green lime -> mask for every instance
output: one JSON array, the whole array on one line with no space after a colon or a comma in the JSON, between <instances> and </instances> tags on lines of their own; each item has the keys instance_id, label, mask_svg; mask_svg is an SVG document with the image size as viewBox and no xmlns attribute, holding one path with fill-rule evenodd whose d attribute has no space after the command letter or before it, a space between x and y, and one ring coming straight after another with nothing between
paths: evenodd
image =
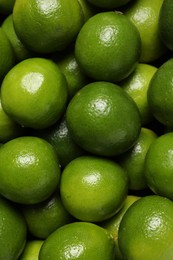
<instances>
[{"instance_id":1,"label":"green lime","mask_svg":"<svg viewBox=\"0 0 173 260\"><path fill-rule=\"evenodd\" d=\"M128 208L123 217L120 224L118 235L119 236L118 240L123 259L144 260L151 260L155 259L160 260L172 260L173 250L173 235L172 231L173 227L173 202L167 198L155 195L149 195L151 196L146 196L136 201Z\"/></svg>"},{"instance_id":2,"label":"green lime","mask_svg":"<svg viewBox=\"0 0 173 260\"><path fill-rule=\"evenodd\" d=\"M155 132L149 129L143 127L136 143L128 152L124 153L123 153L118 162L119 162L122 168L126 171L128 178L128 186L130 190L143 190L148 188L145 176L145 166L144 168L146 155L151 145L157 138L157 136Z\"/></svg>"},{"instance_id":3,"label":"green lime","mask_svg":"<svg viewBox=\"0 0 173 260\"><path fill-rule=\"evenodd\" d=\"M136 66L139 59L141 48L141 43L140 36L138 31L131 21L122 13L115 11L111 11L107 12L101 12L96 14L89 19L85 23L81 29L77 37L75 45L75 53L77 61L81 67L84 72L91 78L95 80L100 80L113 82L117 82L127 77L132 73Z\"/></svg>"},{"instance_id":4,"label":"green lime","mask_svg":"<svg viewBox=\"0 0 173 260\"><path fill-rule=\"evenodd\" d=\"M59 183L60 177L60 172L59 163L56 155L52 146L46 141L40 138L36 137L25 136L23 137L19 137L11 140L2 145L0 149L0 193L7 198L15 202L25 204L31 204L38 203L48 198L54 191L57 187Z\"/></svg>"},{"instance_id":5,"label":"green lime","mask_svg":"<svg viewBox=\"0 0 173 260\"><path fill-rule=\"evenodd\" d=\"M153 116L150 110L148 103L147 94L150 82L157 69L155 66L149 64L139 63L138 64L134 72L128 77L119 83L119 84L133 99L137 105L138 108L141 116L142 124L143 125L147 124L153 120Z\"/></svg>"},{"instance_id":6,"label":"green lime","mask_svg":"<svg viewBox=\"0 0 173 260\"><path fill-rule=\"evenodd\" d=\"M32 56L33 54L25 47L16 34L13 23L13 18L11 13L9 16L7 16L4 20L2 24L2 28L5 33L6 33L7 37L9 40L13 48L17 62L21 62L20 61L28 58Z\"/></svg>"},{"instance_id":7,"label":"green lime","mask_svg":"<svg viewBox=\"0 0 173 260\"><path fill-rule=\"evenodd\" d=\"M36 128L44 128L48 127L56 122L61 117L65 110L68 96L67 91L67 83L65 77L59 69L57 65L51 60L44 58L30 58L20 62L13 67L8 73L4 79L1 88L1 94L2 106L4 110L10 117L23 126L27 127Z\"/></svg>"},{"instance_id":8,"label":"green lime","mask_svg":"<svg viewBox=\"0 0 173 260\"><path fill-rule=\"evenodd\" d=\"M102 221L109 218L119 211L123 204L127 195L128 187L127 177L125 173L121 167L117 164L111 160L93 156L82 156L75 159L68 164L62 172L60 184L60 192L63 204L69 213L76 218L83 221L96 222Z\"/></svg>"},{"instance_id":9,"label":"green lime","mask_svg":"<svg viewBox=\"0 0 173 260\"><path fill-rule=\"evenodd\" d=\"M100 227L95 224L86 222L76 222L69 224L65 225L55 231L46 239L41 248L39 256L39 260L62 259L84 260L85 259L90 260L88 259L101 260L114 260L115 249L115 245L113 240L109 233L104 229Z\"/></svg>"},{"instance_id":10,"label":"green lime","mask_svg":"<svg viewBox=\"0 0 173 260\"><path fill-rule=\"evenodd\" d=\"M163 43L160 37L159 28L159 16L162 5L164 1L164 0L136 0L131 2L131 4L127 6L124 11L124 15L135 25L139 32L141 39L141 53L139 61L143 63L150 63L158 59L163 56L166 52L167 49Z\"/></svg>"},{"instance_id":11,"label":"green lime","mask_svg":"<svg viewBox=\"0 0 173 260\"><path fill-rule=\"evenodd\" d=\"M123 153L132 147L135 143L139 135L141 127L141 120L139 111L133 99L119 86L109 82L94 82L85 86L77 92L68 105L66 113L67 126L71 136L77 144L87 151L94 154L106 156L114 156Z\"/></svg>"},{"instance_id":12,"label":"green lime","mask_svg":"<svg viewBox=\"0 0 173 260\"><path fill-rule=\"evenodd\" d=\"M45 239L54 231L58 228L70 222L72 222L73 218L64 207L59 194L56 192L46 200L42 201L44 202L37 203L33 205L25 205L22 207L22 211L24 215L27 225L29 233L34 237L40 239Z\"/></svg>"},{"instance_id":13,"label":"green lime","mask_svg":"<svg viewBox=\"0 0 173 260\"><path fill-rule=\"evenodd\" d=\"M24 218L22 214L16 206L15 204L14 204L2 197L0 197L0 259L18 259L22 252L24 248L26 242L27 234L27 227Z\"/></svg>"},{"instance_id":14,"label":"green lime","mask_svg":"<svg viewBox=\"0 0 173 260\"><path fill-rule=\"evenodd\" d=\"M14 26L16 33L23 44L25 45L31 50L38 53L51 53L56 51L60 51L64 49L70 45L75 39L84 22L84 15L81 6L77 0L60 0L46 1L29 0L31 1L16 0L14 5L13 12L13 18Z\"/></svg>"},{"instance_id":15,"label":"green lime","mask_svg":"<svg viewBox=\"0 0 173 260\"><path fill-rule=\"evenodd\" d=\"M40 249L44 241L42 240L30 240L32 241L27 241L27 242L24 249L22 254L20 258L18 259L21 260L38 260L39 254Z\"/></svg>"},{"instance_id":16,"label":"green lime","mask_svg":"<svg viewBox=\"0 0 173 260\"><path fill-rule=\"evenodd\" d=\"M172 189L173 177L172 173L173 167L172 161L173 157L173 134L172 132L161 135L157 138L151 145L147 153L145 161L145 175L147 183L147 184L152 191L157 194L163 196L173 199L173 193Z\"/></svg>"},{"instance_id":17,"label":"green lime","mask_svg":"<svg viewBox=\"0 0 173 260\"><path fill-rule=\"evenodd\" d=\"M151 112L156 119L162 124L166 126L171 127L173 126L173 116L172 118L173 110L172 102L173 96L173 87L172 89L173 76L172 71L173 73L173 58L170 58L161 65L156 72L152 78L149 85L147 96L149 107Z\"/></svg>"}]
</instances>

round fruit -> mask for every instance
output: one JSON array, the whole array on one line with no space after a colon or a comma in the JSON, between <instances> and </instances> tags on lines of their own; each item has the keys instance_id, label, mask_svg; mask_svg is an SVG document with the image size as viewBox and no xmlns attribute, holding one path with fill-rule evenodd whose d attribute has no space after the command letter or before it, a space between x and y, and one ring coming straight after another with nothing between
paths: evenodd
<instances>
[{"instance_id":1,"label":"round fruit","mask_svg":"<svg viewBox=\"0 0 173 260\"><path fill-rule=\"evenodd\" d=\"M26 1L20 0L16 0L14 5L13 12L13 18L14 26L16 33L23 44L33 51L40 53L49 53L57 51L60 51L64 49L73 42L84 22L84 16L80 5L78 0L54 0L48 1L34 0Z\"/></svg>"},{"instance_id":2,"label":"round fruit","mask_svg":"<svg viewBox=\"0 0 173 260\"><path fill-rule=\"evenodd\" d=\"M47 142L41 138L35 137L23 136L25 137L19 137L11 140L2 145L0 149L0 194L9 199L15 202L25 204L31 204L38 203L48 198L58 186L60 178L60 170L58 160L56 156L52 146Z\"/></svg>"},{"instance_id":3,"label":"round fruit","mask_svg":"<svg viewBox=\"0 0 173 260\"><path fill-rule=\"evenodd\" d=\"M65 77L61 72L56 64L52 61L45 58L31 58L22 61L13 67L8 73L4 79L1 88L1 94L2 106L4 110L10 117L23 126L27 127L36 128L45 128L49 126L54 124L63 114L66 107L67 97L67 83Z\"/></svg>"},{"instance_id":4,"label":"round fruit","mask_svg":"<svg viewBox=\"0 0 173 260\"><path fill-rule=\"evenodd\" d=\"M146 155L145 164L145 170L144 168L147 184L152 191L157 194L160 195L173 199L173 189L172 191L173 175L172 173L173 169L173 162L172 164L173 156L173 133L171 132L162 135L155 140L151 145Z\"/></svg>"},{"instance_id":5,"label":"round fruit","mask_svg":"<svg viewBox=\"0 0 173 260\"><path fill-rule=\"evenodd\" d=\"M123 217L120 224L119 231L119 236L118 240L123 259L144 260L151 260L155 259L160 260L171 260L173 253L173 235L172 231L173 227L173 202L167 198L155 195L149 195L151 196L146 196L136 201L128 208Z\"/></svg>"},{"instance_id":6,"label":"round fruit","mask_svg":"<svg viewBox=\"0 0 173 260\"><path fill-rule=\"evenodd\" d=\"M113 11L108 12L101 12L93 16L87 21L85 23L81 29L77 37L75 47L75 53L77 61L79 65L88 76L96 80L100 80L113 82L117 82L127 77L135 68L139 59L141 48L141 44L139 32L126 16L119 12Z\"/></svg>"},{"instance_id":7,"label":"round fruit","mask_svg":"<svg viewBox=\"0 0 173 260\"><path fill-rule=\"evenodd\" d=\"M76 222L69 224L65 225L55 231L46 239L41 248L39 256L39 260L58 259L65 259L82 260L86 259L103 260L114 260L115 249L115 245L113 240L109 233L104 229L92 223L82 222Z\"/></svg>"},{"instance_id":8,"label":"round fruit","mask_svg":"<svg viewBox=\"0 0 173 260\"><path fill-rule=\"evenodd\" d=\"M66 113L67 126L70 134L77 144L85 150L94 154L108 156L114 156L123 153L132 147L136 141L140 132L141 126L141 120L138 108L133 100L121 87L109 82L93 82L80 89L76 95L72 99L68 105Z\"/></svg>"},{"instance_id":9,"label":"round fruit","mask_svg":"<svg viewBox=\"0 0 173 260\"><path fill-rule=\"evenodd\" d=\"M63 204L70 214L76 218L84 221L95 222L102 221L109 218L119 211L122 206L127 195L128 188L127 177L125 173L119 165L114 162L107 159L91 156L83 156L75 159L68 164L65 168L62 173L60 185L60 192Z\"/></svg>"},{"instance_id":10,"label":"round fruit","mask_svg":"<svg viewBox=\"0 0 173 260\"><path fill-rule=\"evenodd\" d=\"M164 125L169 127L173 127L173 108L172 104L173 96L173 59L169 59L160 66L154 75L150 82L147 95L148 97L148 102L150 109L151 112L158 121Z\"/></svg>"}]
</instances>

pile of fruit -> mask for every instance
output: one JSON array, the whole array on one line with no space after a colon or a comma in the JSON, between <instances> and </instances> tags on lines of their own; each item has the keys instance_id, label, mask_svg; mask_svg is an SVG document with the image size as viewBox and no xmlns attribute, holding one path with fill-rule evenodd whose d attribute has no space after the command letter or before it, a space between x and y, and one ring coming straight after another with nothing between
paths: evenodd
<instances>
[{"instance_id":1,"label":"pile of fruit","mask_svg":"<svg viewBox=\"0 0 173 260\"><path fill-rule=\"evenodd\" d=\"M0 0L0 260L167 260L173 260L173 84L173 0L13 0Z\"/></svg>"}]
</instances>

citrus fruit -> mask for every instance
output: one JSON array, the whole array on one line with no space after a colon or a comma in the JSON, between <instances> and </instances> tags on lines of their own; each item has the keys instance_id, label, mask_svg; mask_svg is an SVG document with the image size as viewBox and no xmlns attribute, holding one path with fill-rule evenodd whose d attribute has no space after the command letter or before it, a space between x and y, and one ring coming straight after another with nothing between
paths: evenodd
<instances>
[{"instance_id":1,"label":"citrus fruit","mask_svg":"<svg viewBox=\"0 0 173 260\"><path fill-rule=\"evenodd\" d=\"M139 196L129 195L128 195L123 206L119 212L112 217L107 220L100 223L100 226L108 230L111 234L114 240L116 245L116 250L117 248L115 255L115 259L121 260L122 258L121 252L120 252L118 244L118 234L119 226L123 216L128 208L137 200L141 198Z\"/></svg>"},{"instance_id":2,"label":"citrus fruit","mask_svg":"<svg viewBox=\"0 0 173 260\"><path fill-rule=\"evenodd\" d=\"M3 143L8 141L23 134L23 128L8 116L4 111L1 104L1 98L0 101L0 142L2 142Z\"/></svg>"},{"instance_id":3,"label":"citrus fruit","mask_svg":"<svg viewBox=\"0 0 173 260\"><path fill-rule=\"evenodd\" d=\"M75 48L75 54L78 64L87 75L95 80L100 80L113 82L117 82L127 77L135 68L139 58L141 48L141 44L139 32L136 28L126 16L119 12L115 11L109 11L107 12L101 12L94 15L88 20L85 23L81 29L76 39Z\"/></svg>"},{"instance_id":4,"label":"citrus fruit","mask_svg":"<svg viewBox=\"0 0 173 260\"><path fill-rule=\"evenodd\" d=\"M38 260L39 254L40 249L44 241L42 240L30 240L28 241L27 241L24 249L21 256L20 256L19 260Z\"/></svg>"},{"instance_id":5,"label":"citrus fruit","mask_svg":"<svg viewBox=\"0 0 173 260\"><path fill-rule=\"evenodd\" d=\"M167 48L171 50L172 52L173 48L173 36L172 38L173 30L173 22L172 18L173 8L173 2L170 0L164 0L162 5L161 8L159 18L159 30L161 39Z\"/></svg>"},{"instance_id":6,"label":"citrus fruit","mask_svg":"<svg viewBox=\"0 0 173 260\"><path fill-rule=\"evenodd\" d=\"M123 259L144 260L151 260L155 259L160 260L171 260L173 253L173 236L172 232L173 224L173 220L172 216L173 212L173 202L167 198L155 195L149 195L151 196L146 196L136 201L128 208L123 217L120 224L118 235L119 246L123 257Z\"/></svg>"},{"instance_id":7,"label":"citrus fruit","mask_svg":"<svg viewBox=\"0 0 173 260\"><path fill-rule=\"evenodd\" d=\"M5 33L6 33L7 37L9 40L13 48L13 50L15 54L16 61L18 62L22 60L26 59L32 56L33 54L25 47L16 34L15 30L14 29L12 14L11 14L4 19L4 20L2 24L2 28Z\"/></svg>"},{"instance_id":8,"label":"citrus fruit","mask_svg":"<svg viewBox=\"0 0 173 260\"><path fill-rule=\"evenodd\" d=\"M1 96L2 106L4 110L10 117L23 126L27 127L36 128L45 128L49 126L54 124L61 116L63 114L66 107L67 97L67 83L65 77L61 72L56 64L52 61L48 59L44 58L30 58L20 62L13 67L8 73L4 79L1 88Z\"/></svg>"},{"instance_id":9,"label":"citrus fruit","mask_svg":"<svg viewBox=\"0 0 173 260\"><path fill-rule=\"evenodd\" d=\"M48 198L58 186L60 178L60 170L58 160L53 148L49 143L42 139L37 137L23 136L11 140L2 145L0 149L0 194L9 199L15 202L25 204L31 204L38 203Z\"/></svg>"},{"instance_id":10,"label":"citrus fruit","mask_svg":"<svg viewBox=\"0 0 173 260\"><path fill-rule=\"evenodd\" d=\"M145 161L145 175L147 183L147 184L152 191L157 194L160 195L173 199L173 193L172 188L173 178L172 171L173 167L172 163L173 145L173 134L172 132L161 135L157 138L151 145L147 153Z\"/></svg>"},{"instance_id":11,"label":"citrus fruit","mask_svg":"<svg viewBox=\"0 0 173 260\"><path fill-rule=\"evenodd\" d=\"M25 221L22 214L21 213L14 204L2 197L0 197L0 231L1 229L0 236L0 259L18 259L22 252L24 248L26 241L27 233L27 229Z\"/></svg>"},{"instance_id":12,"label":"citrus fruit","mask_svg":"<svg viewBox=\"0 0 173 260\"><path fill-rule=\"evenodd\" d=\"M40 239L45 239L54 231L58 228L70 222L72 222L73 218L66 210L63 205L59 194L56 192L46 200L42 202L34 204L35 205L24 205L22 208L22 212L24 215L27 225L29 233L34 237Z\"/></svg>"},{"instance_id":13,"label":"citrus fruit","mask_svg":"<svg viewBox=\"0 0 173 260\"><path fill-rule=\"evenodd\" d=\"M107 9L112 9L123 6L130 2L131 1L133 0L108 0L110 1L104 0L88 0L88 2L96 6Z\"/></svg>"},{"instance_id":14,"label":"citrus fruit","mask_svg":"<svg viewBox=\"0 0 173 260\"><path fill-rule=\"evenodd\" d=\"M50 127L45 129L37 130L33 133L37 136L42 138L46 140L53 146L58 157L61 168L63 168L72 160L86 153L81 147L76 144L73 139L72 139L67 126L66 119L66 115L64 115L57 123Z\"/></svg>"},{"instance_id":15,"label":"citrus fruit","mask_svg":"<svg viewBox=\"0 0 173 260\"><path fill-rule=\"evenodd\" d=\"M62 201L65 207L70 214L76 218L83 221L96 222L105 220L112 216L119 211L122 206L127 195L128 184L127 181L127 177L125 173L120 166L111 160L93 156L82 156L75 159L68 164L62 172L60 184L60 192Z\"/></svg>"},{"instance_id":16,"label":"citrus fruit","mask_svg":"<svg viewBox=\"0 0 173 260\"><path fill-rule=\"evenodd\" d=\"M145 163L145 158L147 153L150 146L157 138L157 136L154 131L151 130L146 128L142 127L141 132L135 145L127 152L122 154L121 159L120 157L119 162L121 166L126 172L128 176L128 186L130 190L142 190L147 188L147 185L145 177L145 171L144 167Z\"/></svg>"},{"instance_id":17,"label":"citrus fruit","mask_svg":"<svg viewBox=\"0 0 173 260\"><path fill-rule=\"evenodd\" d=\"M8 71L15 65L15 55L12 47L9 40L8 39L5 33L0 26L0 84Z\"/></svg>"},{"instance_id":18,"label":"citrus fruit","mask_svg":"<svg viewBox=\"0 0 173 260\"><path fill-rule=\"evenodd\" d=\"M61 0L41 1L33 0L24 2L23 0L16 0L14 5L13 12L13 18L14 26L16 33L21 41L25 45L30 49L38 53L49 53L63 50L74 41L78 33L84 22L84 16L82 11L81 6L77 0Z\"/></svg>"},{"instance_id":19,"label":"citrus fruit","mask_svg":"<svg viewBox=\"0 0 173 260\"><path fill-rule=\"evenodd\" d=\"M152 119L153 121L153 117L148 104L147 95L149 84L153 76L157 70L158 69L154 66L149 64L139 63L136 68L134 72L128 77L119 83L119 84L133 99L137 105L141 116L142 125L149 123Z\"/></svg>"},{"instance_id":20,"label":"citrus fruit","mask_svg":"<svg viewBox=\"0 0 173 260\"><path fill-rule=\"evenodd\" d=\"M13 8L15 1L16 0L0 0L0 14L6 15L10 15L8 14L12 13Z\"/></svg>"},{"instance_id":21,"label":"citrus fruit","mask_svg":"<svg viewBox=\"0 0 173 260\"><path fill-rule=\"evenodd\" d=\"M52 233L44 242L41 248L39 256L39 260L58 259L71 259L86 260L90 259L99 260L113 260L115 251L115 245L113 240L109 233L104 229L92 223L82 222L76 222L69 224L65 225Z\"/></svg>"},{"instance_id":22,"label":"citrus fruit","mask_svg":"<svg viewBox=\"0 0 173 260\"><path fill-rule=\"evenodd\" d=\"M147 95L148 97L148 102L150 109L151 112L157 120L161 123L166 126L171 127L173 126L173 116L172 118L173 110L172 106L173 92L172 84L173 78L173 73L172 75L173 69L173 59L171 58L170 58L159 67L157 71L154 75L150 82Z\"/></svg>"},{"instance_id":23,"label":"citrus fruit","mask_svg":"<svg viewBox=\"0 0 173 260\"><path fill-rule=\"evenodd\" d=\"M73 50L70 50L62 55L59 59L58 56L56 62L59 67L59 68L66 78L67 82L69 100L73 97L76 92L84 86L89 83L89 79L88 78L83 72L77 62Z\"/></svg>"},{"instance_id":24,"label":"citrus fruit","mask_svg":"<svg viewBox=\"0 0 173 260\"><path fill-rule=\"evenodd\" d=\"M88 84L78 91L74 97L71 100L68 105L66 113L67 126L70 134L74 141L85 150L91 153L106 156L114 156L123 153L132 147L136 141L140 132L141 126L141 121L139 111L134 101L123 89L114 83L106 82L99 82L101 81Z\"/></svg>"},{"instance_id":25,"label":"citrus fruit","mask_svg":"<svg viewBox=\"0 0 173 260\"><path fill-rule=\"evenodd\" d=\"M166 49L163 43L160 38L158 21L161 7L164 1L165 0L139 0L137 1L132 1L130 5L127 6L124 11L124 15L135 25L139 32L141 39L141 53L139 61L145 63L149 63L156 60L162 56L166 51Z\"/></svg>"}]
</instances>

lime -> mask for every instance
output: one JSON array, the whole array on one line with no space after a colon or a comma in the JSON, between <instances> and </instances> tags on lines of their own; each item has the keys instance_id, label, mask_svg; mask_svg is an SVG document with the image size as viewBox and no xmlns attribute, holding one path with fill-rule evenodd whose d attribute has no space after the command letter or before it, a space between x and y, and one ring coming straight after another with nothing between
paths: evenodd
<instances>
[{"instance_id":1,"label":"lime","mask_svg":"<svg viewBox=\"0 0 173 260\"><path fill-rule=\"evenodd\" d=\"M38 203L48 198L54 191L57 187L59 183L60 177L60 170L58 160L53 148L49 143L42 139L37 137L23 136L25 137L19 137L11 140L2 145L0 149L0 193L9 199L15 202L25 204L31 204Z\"/></svg>"}]
</instances>

